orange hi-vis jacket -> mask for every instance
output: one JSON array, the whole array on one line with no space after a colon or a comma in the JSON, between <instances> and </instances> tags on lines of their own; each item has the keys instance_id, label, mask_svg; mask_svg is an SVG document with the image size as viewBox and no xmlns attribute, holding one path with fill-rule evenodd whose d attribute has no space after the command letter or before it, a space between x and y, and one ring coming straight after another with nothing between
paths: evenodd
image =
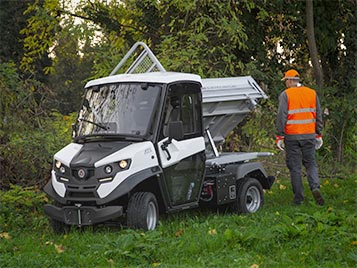
<instances>
[{"instance_id":1,"label":"orange hi-vis jacket","mask_svg":"<svg viewBox=\"0 0 357 268\"><path fill-rule=\"evenodd\" d=\"M284 132L289 135L306 134L310 134L315 133L316 123L316 92L308 87L300 86L302 87L296 87L288 88L285 92L287 96L287 104L288 112L287 119Z\"/></svg>"}]
</instances>

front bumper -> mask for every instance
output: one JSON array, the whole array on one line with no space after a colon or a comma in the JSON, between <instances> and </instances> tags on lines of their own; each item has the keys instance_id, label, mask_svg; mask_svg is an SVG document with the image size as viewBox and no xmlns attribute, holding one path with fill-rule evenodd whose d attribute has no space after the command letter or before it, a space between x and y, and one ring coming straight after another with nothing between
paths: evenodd
<instances>
[{"instance_id":1,"label":"front bumper","mask_svg":"<svg viewBox=\"0 0 357 268\"><path fill-rule=\"evenodd\" d=\"M58 207L47 203L44 207L45 214L54 219L69 225L75 225L80 226L91 225L105 222L109 220L117 218L123 215L123 206L110 206L102 208L98 208L91 206L68 206Z\"/></svg>"}]
</instances>

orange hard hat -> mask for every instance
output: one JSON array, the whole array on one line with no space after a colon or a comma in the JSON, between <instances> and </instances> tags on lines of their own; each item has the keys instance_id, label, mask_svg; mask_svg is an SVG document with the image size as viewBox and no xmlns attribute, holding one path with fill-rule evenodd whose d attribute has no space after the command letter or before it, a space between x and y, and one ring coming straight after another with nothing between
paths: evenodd
<instances>
[{"instance_id":1,"label":"orange hard hat","mask_svg":"<svg viewBox=\"0 0 357 268\"><path fill-rule=\"evenodd\" d=\"M300 79L300 75L299 74L296 70L292 69L291 69L287 71L286 70L284 77L280 80L283 81L289 79L295 80L299 80Z\"/></svg>"}]
</instances>

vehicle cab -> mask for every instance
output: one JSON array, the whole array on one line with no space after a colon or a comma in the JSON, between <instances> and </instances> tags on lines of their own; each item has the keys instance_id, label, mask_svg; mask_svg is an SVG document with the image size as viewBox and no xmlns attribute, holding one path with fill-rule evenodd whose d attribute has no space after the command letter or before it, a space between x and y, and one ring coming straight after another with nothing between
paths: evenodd
<instances>
[{"instance_id":1,"label":"vehicle cab","mask_svg":"<svg viewBox=\"0 0 357 268\"><path fill-rule=\"evenodd\" d=\"M198 206L200 192L205 166L205 142L203 137L201 80L199 76L185 73L152 73L115 75L91 81L85 87L85 97L76 122L73 127L73 142L55 154L51 181L44 190L61 206L48 205L46 210L51 217L65 223L86 225L101 221L109 217L111 213L120 216L125 212L130 195L130 190L150 183L152 189L162 201L161 211L178 209L182 206ZM82 216L81 223L77 217L70 217L73 213L66 212L65 206L88 205L102 206L112 202L118 207L109 211L102 217L100 212L90 213L87 222Z\"/></svg>"}]
</instances>

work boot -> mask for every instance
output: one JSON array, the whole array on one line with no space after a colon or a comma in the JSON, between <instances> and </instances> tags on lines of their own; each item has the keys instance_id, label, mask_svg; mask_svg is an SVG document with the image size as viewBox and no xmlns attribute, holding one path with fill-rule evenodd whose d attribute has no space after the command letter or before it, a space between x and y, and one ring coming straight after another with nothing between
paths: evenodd
<instances>
[{"instance_id":1,"label":"work boot","mask_svg":"<svg viewBox=\"0 0 357 268\"><path fill-rule=\"evenodd\" d=\"M303 204L303 201L293 201L292 205L295 206L299 206Z\"/></svg>"},{"instance_id":2,"label":"work boot","mask_svg":"<svg viewBox=\"0 0 357 268\"><path fill-rule=\"evenodd\" d=\"M324 205L325 202L323 198L319 189L317 188L312 190L312 194L317 204L321 206Z\"/></svg>"},{"instance_id":3,"label":"work boot","mask_svg":"<svg viewBox=\"0 0 357 268\"><path fill-rule=\"evenodd\" d=\"M292 203L294 206L298 206L303 204L304 201L302 200L298 200L294 199Z\"/></svg>"}]
</instances>

